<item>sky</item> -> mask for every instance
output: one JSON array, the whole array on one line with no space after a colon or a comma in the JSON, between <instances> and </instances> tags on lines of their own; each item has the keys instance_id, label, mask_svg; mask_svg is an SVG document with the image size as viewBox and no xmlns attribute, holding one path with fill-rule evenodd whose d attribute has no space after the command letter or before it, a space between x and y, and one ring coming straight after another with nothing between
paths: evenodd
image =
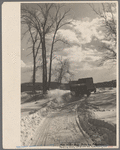
<instances>
[{"instance_id":1,"label":"sky","mask_svg":"<svg viewBox=\"0 0 120 150\"><path fill-rule=\"evenodd\" d=\"M73 80L76 80L80 78L93 77L93 80L95 83L100 82L108 81L116 79L116 64L112 62L112 64L110 61L101 66L98 65L103 55L104 54L102 49L100 48L103 43L108 42L104 40L105 35L103 30L101 27L102 20L98 16L91 8L87 3L69 3L65 4L65 10L70 8L71 10L68 17L67 16L66 20L72 20L72 24L70 25L65 26L62 28L57 32L57 36L65 40L70 44L68 45L59 43L54 47L60 50L54 52L53 56L58 57L62 57L63 61L65 59L69 59L70 65L70 71L75 74L74 75ZM28 42L29 36L30 35L26 35L21 41L21 81L22 83L31 81L32 74L33 60L30 47L30 42ZM50 42L52 37L52 33L48 34L46 39L50 39L46 42L47 44L47 54L49 54L50 50ZM38 69L36 79L37 83L42 81L42 70ZM37 8L36 4L21 4L23 5L21 6L26 5L33 8L37 10ZM21 36L22 36L26 29L25 25L21 25ZM53 68L54 68L58 60L54 59L53 62ZM38 56L38 60L37 64L39 65L39 57L41 57L41 52L39 52ZM95 8L99 8L99 4L95 4ZM48 63L48 68L49 66L49 58L47 59ZM52 76L52 81L54 81L54 76Z\"/></svg>"}]
</instances>

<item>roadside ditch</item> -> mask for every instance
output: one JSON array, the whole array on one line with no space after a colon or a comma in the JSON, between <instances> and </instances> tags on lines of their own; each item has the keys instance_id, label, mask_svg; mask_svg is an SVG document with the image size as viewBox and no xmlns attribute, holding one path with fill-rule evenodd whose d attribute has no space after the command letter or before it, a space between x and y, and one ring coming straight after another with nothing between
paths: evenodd
<instances>
[{"instance_id":1,"label":"roadside ditch","mask_svg":"<svg viewBox=\"0 0 120 150\"><path fill-rule=\"evenodd\" d=\"M85 133L87 133L93 142L94 145L97 146L116 146L116 126L115 124L111 124L107 122L103 121L105 120L100 120L97 118L96 117L93 111L89 109L88 105L86 104L88 103L83 102L78 106L77 110L78 118L80 126L81 126Z\"/></svg>"}]
</instances>

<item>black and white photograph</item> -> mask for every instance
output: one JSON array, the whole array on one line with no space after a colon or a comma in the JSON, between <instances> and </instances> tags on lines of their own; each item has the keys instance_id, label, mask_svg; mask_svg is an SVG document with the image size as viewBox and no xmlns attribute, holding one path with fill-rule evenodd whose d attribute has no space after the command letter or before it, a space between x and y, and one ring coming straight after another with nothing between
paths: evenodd
<instances>
[{"instance_id":1,"label":"black and white photograph","mask_svg":"<svg viewBox=\"0 0 120 150\"><path fill-rule=\"evenodd\" d=\"M21 46L20 51L21 55L20 62L21 73L20 110L21 115L20 120L20 147L41 148L87 148L114 148L118 146L118 120L118 57L118 5L117 1L81 1L60 1L49 2L26 2L20 3L20 22Z\"/></svg>"}]
</instances>

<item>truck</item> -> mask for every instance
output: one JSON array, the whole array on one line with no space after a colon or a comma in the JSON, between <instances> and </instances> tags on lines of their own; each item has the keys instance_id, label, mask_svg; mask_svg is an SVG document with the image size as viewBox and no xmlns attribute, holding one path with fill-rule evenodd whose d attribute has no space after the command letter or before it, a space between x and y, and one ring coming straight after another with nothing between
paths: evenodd
<instances>
[{"instance_id":1,"label":"truck","mask_svg":"<svg viewBox=\"0 0 120 150\"><path fill-rule=\"evenodd\" d=\"M70 90L72 95L79 96L80 95L84 96L84 94L86 94L88 98L90 96L91 92L95 92L94 93L96 92L96 88L93 82L93 78L91 77L87 78L83 78L79 79L76 81L70 81L69 84Z\"/></svg>"}]
</instances>

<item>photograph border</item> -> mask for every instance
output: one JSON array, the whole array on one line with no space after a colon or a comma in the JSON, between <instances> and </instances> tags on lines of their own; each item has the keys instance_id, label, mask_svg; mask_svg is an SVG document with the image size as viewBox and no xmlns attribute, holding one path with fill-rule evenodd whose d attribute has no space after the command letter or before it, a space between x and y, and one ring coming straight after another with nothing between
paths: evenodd
<instances>
[{"instance_id":1,"label":"photograph border","mask_svg":"<svg viewBox=\"0 0 120 150\"><path fill-rule=\"evenodd\" d=\"M95 3L108 2L106 3L112 2L117 3L117 8L118 13L117 13L119 16L119 5L118 1L35 1L37 2L29 1L21 2L4 2L2 5L2 66L1 64L2 70L2 121L2 132L3 148L8 148L8 149L12 148L16 148L21 149L19 148L32 149L32 148L36 149L40 148L41 149L59 149L59 147L50 147L44 146L46 147L39 146L33 147L21 147L20 144L20 127L21 109L20 105L21 101L20 94L21 96L21 68L20 70L21 62L20 64L21 56L21 33L20 14L20 9L21 3L52 3L50 2L59 3L57 2L64 3ZM117 16L118 20L117 21L118 26L117 27L117 53L118 51L117 60L117 66L116 64L117 70L117 105L116 103L117 111L117 135L116 133L117 139L117 146L110 147L112 146L106 147L107 148L118 148L119 146L119 17ZM86 148L85 146L85 149L92 149L105 148L105 147L91 147ZM79 147L80 148L75 148L77 149L81 148ZM82 149L84 149L83 146Z\"/></svg>"}]
</instances>

